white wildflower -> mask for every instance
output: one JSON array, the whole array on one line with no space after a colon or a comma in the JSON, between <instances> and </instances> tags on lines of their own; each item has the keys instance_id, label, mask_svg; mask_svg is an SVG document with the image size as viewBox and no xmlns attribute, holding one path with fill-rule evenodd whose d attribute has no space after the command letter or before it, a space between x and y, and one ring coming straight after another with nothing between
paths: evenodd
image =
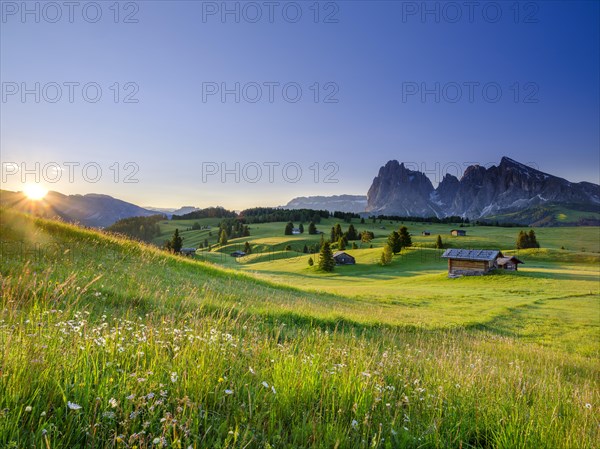
<instances>
[{"instance_id":1,"label":"white wildflower","mask_svg":"<svg viewBox=\"0 0 600 449\"><path fill-rule=\"evenodd\" d=\"M109 404L111 407L112 408L116 408L118 405L118 401L114 398L110 398L109 400Z\"/></svg>"},{"instance_id":2,"label":"white wildflower","mask_svg":"<svg viewBox=\"0 0 600 449\"><path fill-rule=\"evenodd\" d=\"M30 406L26 406L25 411L26 412L30 412L32 411L32 407Z\"/></svg>"},{"instance_id":3,"label":"white wildflower","mask_svg":"<svg viewBox=\"0 0 600 449\"><path fill-rule=\"evenodd\" d=\"M233 394L233 390L227 389L223 392L225 392L225 394L229 395Z\"/></svg>"},{"instance_id":4,"label":"white wildflower","mask_svg":"<svg viewBox=\"0 0 600 449\"><path fill-rule=\"evenodd\" d=\"M265 381L263 381L262 384L265 388L269 388L269 384Z\"/></svg>"},{"instance_id":5,"label":"white wildflower","mask_svg":"<svg viewBox=\"0 0 600 449\"><path fill-rule=\"evenodd\" d=\"M351 424L353 428L356 428L358 425L358 421L354 419L355 420L352 420Z\"/></svg>"},{"instance_id":6,"label":"white wildflower","mask_svg":"<svg viewBox=\"0 0 600 449\"><path fill-rule=\"evenodd\" d=\"M75 403L68 401L67 404L68 408L72 410L79 410L83 407Z\"/></svg>"},{"instance_id":7,"label":"white wildflower","mask_svg":"<svg viewBox=\"0 0 600 449\"><path fill-rule=\"evenodd\" d=\"M178 379L178 374L176 372L172 372L170 376L171 381L172 383L176 383Z\"/></svg>"}]
</instances>

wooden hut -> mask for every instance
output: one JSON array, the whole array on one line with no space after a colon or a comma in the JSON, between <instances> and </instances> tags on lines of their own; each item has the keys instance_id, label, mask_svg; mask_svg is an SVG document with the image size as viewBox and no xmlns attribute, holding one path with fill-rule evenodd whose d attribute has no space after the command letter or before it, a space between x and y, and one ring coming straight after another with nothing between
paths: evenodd
<instances>
[{"instance_id":1,"label":"wooden hut","mask_svg":"<svg viewBox=\"0 0 600 449\"><path fill-rule=\"evenodd\" d=\"M498 258L503 257L502 253L497 250L477 250L455 249L447 249L441 257L448 259L448 276L476 275L483 275L498 267L497 262Z\"/></svg>"}]
</instances>

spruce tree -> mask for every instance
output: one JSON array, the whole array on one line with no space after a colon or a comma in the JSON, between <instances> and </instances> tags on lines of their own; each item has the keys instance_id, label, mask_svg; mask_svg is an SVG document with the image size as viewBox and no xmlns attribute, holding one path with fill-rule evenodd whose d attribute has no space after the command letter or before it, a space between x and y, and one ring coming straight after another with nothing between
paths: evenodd
<instances>
[{"instance_id":1,"label":"spruce tree","mask_svg":"<svg viewBox=\"0 0 600 449\"><path fill-rule=\"evenodd\" d=\"M325 242L321 248L319 260L318 265L319 269L326 272L330 272L334 270L335 264L329 242Z\"/></svg>"},{"instance_id":2,"label":"spruce tree","mask_svg":"<svg viewBox=\"0 0 600 449\"><path fill-rule=\"evenodd\" d=\"M252 249L248 241L246 241L244 247L244 252L247 254L251 254Z\"/></svg>"},{"instance_id":3,"label":"spruce tree","mask_svg":"<svg viewBox=\"0 0 600 449\"><path fill-rule=\"evenodd\" d=\"M412 240L409 232L406 226L402 226L399 231L400 239L400 243L401 247L408 247L412 246Z\"/></svg>"},{"instance_id":4,"label":"spruce tree","mask_svg":"<svg viewBox=\"0 0 600 449\"><path fill-rule=\"evenodd\" d=\"M227 244L228 242L228 237L227 233L225 229L222 229L219 237L219 241L218 243L222 246Z\"/></svg>"},{"instance_id":5,"label":"spruce tree","mask_svg":"<svg viewBox=\"0 0 600 449\"><path fill-rule=\"evenodd\" d=\"M291 235L293 234L293 230L294 226L292 222L288 222L285 228L284 234L287 235Z\"/></svg>"},{"instance_id":6,"label":"spruce tree","mask_svg":"<svg viewBox=\"0 0 600 449\"><path fill-rule=\"evenodd\" d=\"M180 237L178 228L176 228L170 243L170 249L175 253L179 253L181 250L183 243L183 239L184 238Z\"/></svg>"},{"instance_id":7,"label":"spruce tree","mask_svg":"<svg viewBox=\"0 0 600 449\"><path fill-rule=\"evenodd\" d=\"M350 225L347 232L347 240L350 241L358 240L358 236L357 232L355 228L351 223Z\"/></svg>"},{"instance_id":8,"label":"spruce tree","mask_svg":"<svg viewBox=\"0 0 600 449\"><path fill-rule=\"evenodd\" d=\"M315 235L317 232L317 230L314 222L311 221L309 225L308 232L311 235Z\"/></svg>"},{"instance_id":9,"label":"spruce tree","mask_svg":"<svg viewBox=\"0 0 600 449\"><path fill-rule=\"evenodd\" d=\"M340 224L338 222L335 227L335 239L331 241L333 242L339 240L339 239L343 234L343 232Z\"/></svg>"},{"instance_id":10,"label":"spruce tree","mask_svg":"<svg viewBox=\"0 0 600 449\"><path fill-rule=\"evenodd\" d=\"M399 233L397 231L393 231L388 237L387 244L394 255L400 252L402 248L400 237Z\"/></svg>"},{"instance_id":11,"label":"spruce tree","mask_svg":"<svg viewBox=\"0 0 600 449\"><path fill-rule=\"evenodd\" d=\"M304 233L304 227L302 223L299 226L299 230L301 234Z\"/></svg>"},{"instance_id":12,"label":"spruce tree","mask_svg":"<svg viewBox=\"0 0 600 449\"><path fill-rule=\"evenodd\" d=\"M436 241L436 248L439 249L443 249L443 244L442 239L440 235L438 235Z\"/></svg>"},{"instance_id":13,"label":"spruce tree","mask_svg":"<svg viewBox=\"0 0 600 449\"><path fill-rule=\"evenodd\" d=\"M529 246L531 248L539 248L540 246L537 240L537 238L534 230L532 229L531 229L528 234Z\"/></svg>"}]
</instances>

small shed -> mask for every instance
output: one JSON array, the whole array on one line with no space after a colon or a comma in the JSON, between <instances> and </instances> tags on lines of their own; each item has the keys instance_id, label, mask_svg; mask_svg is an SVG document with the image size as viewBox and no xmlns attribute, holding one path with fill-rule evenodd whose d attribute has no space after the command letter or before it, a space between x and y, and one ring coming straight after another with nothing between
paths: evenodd
<instances>
[{"instance_id":1,"label":"small shed","mask_svg":"<svg viewBox=\"0 0 600 449\"><path fill-rule=\"evenodd\" d=\"M189 256L193 256L196 252L196 248L181 248L180 252L182 255Z\"/></svg>"},{"instance_id":2,"label":"small shed","mask_svg":"<svg viewBox=\"0 0 600 449\"><path fill-rule=\"evenodd\" d=\"M300 235L301 233L300 229L298 228L293 228L292 230L292 234L295 235Z\"/></svg>"},{"instance_id":3,"label":"small shed","mask_svg":"<svg viewBox=\"0 0 600 449\"><path fill-rule=\"evenodd\" d=\"M483 275L498 267L497 260L503 257L502 253L498 250L477 250L455 249L447 249L441 257L448 259L448 276L476 275Z\"/></svg>"},{"instance_id":4,"label":"small shed","mask_svg":"<svg viewBox=\"0 0 600 449\"><path fill-rule=\"evenodd\" d=\"M508 256L506 257L498 257L497 262L498 268L510 271L518 271L518 264L523 264L524 262L514 256Z\"/></svg>"},{"instance_id":5,"label":"small shed","mask_svg":"<svg viewBox=\"0 0 600 449\"><path fill-rule=\"evenodd\" d=\"M452 236L466 236L467 232L466 230L458 229L454 229L450 231Z\"/></svg>"},{"instance_id":6,"label":"small shed","mask_svg":"<svg viewBox=\"0 0 600 449\"><path fill-rule=\"evenodd\" d=\"M337 265L351 265L356 263L354 257L343 251L336 251L333 255L333 257Z\"/></svg>"},{"instance_id":7,"label":"small shed","mask_svg":"<svg viewBox=\"0 0 600 449\"><path fill-rule=\"evenodd\" d=\"M246 253L242 251L235 251L230 254L233 257L242 257L246 256Z\"/></svg>"},{"instance_id":8,"label":"small shed","mask_svg":"<svg viewBox=\"0 0 600 449\"><path fill-rule=\"evenodd\" d=\"M430 236L431 234L431 232L427 230L423 230L425 231L422 231L422 235L425 236Z\"/></svg>"}]
</instances>

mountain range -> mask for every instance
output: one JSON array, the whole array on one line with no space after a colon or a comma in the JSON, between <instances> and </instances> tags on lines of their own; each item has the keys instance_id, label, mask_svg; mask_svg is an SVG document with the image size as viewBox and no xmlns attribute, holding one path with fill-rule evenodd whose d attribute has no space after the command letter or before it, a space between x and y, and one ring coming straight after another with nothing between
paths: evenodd
<instances>
[{"instance_id":1,"label":"mountain range","mask_svg":"<svg viewBox=\"0 0 600 449\"><path fill-rule=\"evenodd\" d=\"M65 195L58 192L50 191L43 200L35 203L30 202L22 192L14 192L4 190L0 192L0 205L13 207L23 211L29 211L34 206L37 215L53 218L59 218L71 222L76 222L86 226L95 227L106 227L121 219L136 216L148 216L157 214L157 211L149 210L128 202L123 201L107 195L97 194L75 195Z\"/></svg>"},{"instance_id":2,"label":"mountain range","mask_svg":"<svg viewBox=\"0 0 600 449\"><path fill-rule=\"evenodd\" d=\"M320 196L298 197L291 200L284 206L281 208L288 209L304 209L327 210L331 212L337 211L344 212L364 212L367 206L367 196L363 195L335 195L331 196Z\"/></svg>"},{"instance_id":3,"label":"mountain range","mask_svg":"<svg viewBox=\"0 0 600 449\"><path fill-rule=\"evenodd\" d=\"M370 215L390 215L424 217L439 217L458 216L471 219L490 219L526 224L544 225L573 224L600 224L600 185L587 182L572 183L565 179L542 172L504 156L498 165L487 168L479 165L469 166L460 179L447 173L435 189L429 178L421 172L408 169L404 164L392 159L381 167L366 195L311 196L294 198L281 208L288 209L308 209L363 213ZM141 207L103 194L67 195L56 192L49 192L44 200L35 204L36 212L47 217L55 217L93 227L106 227L123 218L154 215L160 213L170 218L173 214L181 215L199 209L190 205L177 209ZM27 211L34 206L23 193L0 190L0 205L14 207ZM556 218L566 209L576 211L575 218L561 221Z\"/></svg>"},{"instance_id":4,"label":"mountain range","mask_svg":"<svg viewBox=\"0 0 600 449\"><path fill-rule=\"evenodd\" d=\"M374 214L413 216L459 216L467 218L482 218L515 212L546 205L562 205L582 210L600 210L600 185L587 182L572 183L564 179L537 170L504 156L498 165L487 168L479 165L472 165L467 168L460 180L453 175L447 174L435 189L428 177L421 172L408 169L403 163L393 160L381 167L368 192L366 212Z\"/></svg>"}]
</instances>

